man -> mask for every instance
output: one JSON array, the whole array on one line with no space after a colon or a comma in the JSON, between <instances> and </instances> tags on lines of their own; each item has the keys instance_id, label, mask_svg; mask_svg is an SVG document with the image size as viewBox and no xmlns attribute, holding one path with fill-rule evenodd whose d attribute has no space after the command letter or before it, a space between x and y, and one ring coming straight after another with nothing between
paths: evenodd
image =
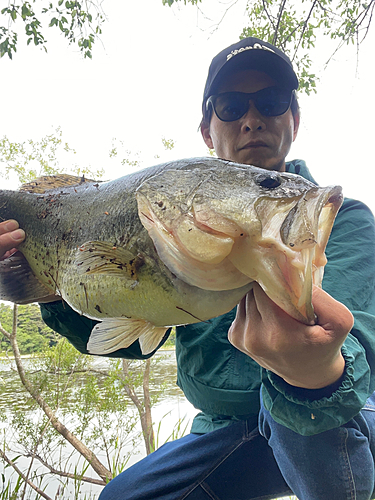
<instances>
[{"instance_id":1,"label":"man","mask_svg":"<svg viewBox=\"0 0 375 500\"><path fill-rule=\"evenodd\" d=\"M162 447L111 481L101 494L100 500L202 499L231 500L270 499L293 493L301 500L370 500L375 488L374 460L375 450L375 367L375 226L371 212L360 202L346 200L336 220L327 249L328 262L322 290L314 287L313 304L317 319L316 326L307 326L291 318L270 300L257 284L242 300L236 310L211 321L177 328L176 341L179 383L188 398L201 412L194 421L190 435ZM250 37L239 42L221 52L212 60L204 93L201 129L204 142L222 158L267 169L296 173L314 181L302 160L286 163L285 158L298 132L299 112L295 92L299 83L289 60L277 47ZM79 330L73 326L76 313L56 302L42 306L43 317L50 326L69 338L83 353L92 325L82 323ZM0 250L10 250L18 243L10 237L17 235L16 226L0 225ZM131 348L118 351L114 356L142 357L136 342Z\"/></svg>"}]
</instances>

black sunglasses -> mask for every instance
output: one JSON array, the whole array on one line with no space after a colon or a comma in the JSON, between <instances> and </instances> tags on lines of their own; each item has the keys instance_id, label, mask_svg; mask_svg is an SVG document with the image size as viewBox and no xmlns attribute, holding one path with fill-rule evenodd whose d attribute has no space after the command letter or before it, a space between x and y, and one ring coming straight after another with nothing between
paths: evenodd
<instances>
[{"instance_id":1,"label":"black sunglasses","mask_svg":"<svg viewBox=\"0 0 375 500\"><path fill-rule=\"evenodd\" d=\"M267 117L274 116L278 116L283 114L290 108L292 97L294 91L276 87L269 87L254 93L228 92L210 96L206 102L206 111L209 111L210 104L220 120L226 122L236 121L246 114L250 106L250 100L253 101L256 108L262 115Z\"/></svg>"}]
</instances>

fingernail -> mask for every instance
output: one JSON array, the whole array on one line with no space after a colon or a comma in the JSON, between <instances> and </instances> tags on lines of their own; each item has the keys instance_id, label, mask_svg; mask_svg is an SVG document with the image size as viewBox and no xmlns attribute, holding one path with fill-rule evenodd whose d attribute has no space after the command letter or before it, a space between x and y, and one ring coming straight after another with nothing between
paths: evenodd
<instances>
[{"instance_id":1,"label":"fingernail","mask_svg":"<svg viewBox=\"0 0 375 500\"><path fill-rule=\"evenodd\" d=\"M5 224L5 228L9 231L12 231L17 229L19 226L18 222L14 220L10 220Z\"/></svg>"},{"instance_id":2,"label":"fingernail","mask_svg":"<svg viewBox=\"0 0 375 500\"><path fill-rule=\"evenodd\" d=\"M15 241L19 241L24 239L25 235L25 234L24 230L20 229L18 229L10 233L10 234L13 240Z\"/></svg>"}]
</instances>

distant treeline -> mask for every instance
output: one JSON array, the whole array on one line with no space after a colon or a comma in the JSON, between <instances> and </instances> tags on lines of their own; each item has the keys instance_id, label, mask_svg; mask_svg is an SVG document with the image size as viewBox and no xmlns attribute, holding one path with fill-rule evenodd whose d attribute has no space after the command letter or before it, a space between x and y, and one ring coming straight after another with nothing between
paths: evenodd
<instances>
[{"instance_id":1,"label":"distant treeline","mask_svg":"<svg viewBox=\"0 0 375 500\"><path fill-rule=\"evenodd\" d=\"M21 354L32 354L41 352L57 343L59 335L49 328L42 320L39 307L37 304L18 306L17 334L17 338ZM9 332L12 332L13 318L13 307L0 302L0 322L3 328ZM0 352L4 353L7 351L11 352L10 341L0 333Z\"/></svg>"}]
</instances>

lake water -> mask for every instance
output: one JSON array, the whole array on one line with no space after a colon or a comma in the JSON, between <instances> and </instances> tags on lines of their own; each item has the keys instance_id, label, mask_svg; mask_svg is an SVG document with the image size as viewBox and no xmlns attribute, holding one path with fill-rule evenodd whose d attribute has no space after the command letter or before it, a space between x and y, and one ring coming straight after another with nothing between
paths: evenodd
<instances>
[{"instance_id":1,"label":"lake water","mask_svg":"<svg viewBox=\"0 0 375 500\"><path fill-rule=\"evenodd\" d=\"M159 446L165 442L170 437L172 430L178 421L182 419L185 433L189 432L192 420L197 411L186 399L176 384L176 365L174 351L163 351L155 355L156 362L153 367L154 384L150 384L151 397L160 391L160 380L165 384L160 400L153 406L152 413L155 431L157 435ZM35 420L36 426L40 416L38 411L30 412L29 402L25 395L25 391L15 370L14 361L6 360L0 360L0 415L7 416L12 412L18 415L31 415ZM49 475L42 484L42 490L54 500L61 500L78 498L84 500L92 500L97 499L102 487L85 483L81 485L77 496L72 483L62 493L61 481L55 476ZM23 443L18 443L17 436L12 434L7 424L0 421L0 430L13 451L7 453L12 459L20 452L24 451ZM137 462L146 455L143 441L136 446L129 442L124 447L123 452L132 452L126 468ZM60 452L59 459L61 463L70 463L70 471L74 470L77 454L72 459L70 444ZM95 357L92 367L96 370L105 370L108 366L108 359ZM30 463L30 458L17 458L17 465L23 470L27 470ZM38 482L38 474L47 471L38 462L34 469L36 476L33 482ZM101 461L106 464L106 453L94 450ZM7 468L2 471L0 466L0 472L4 473L7 480L11 475L11 469ZM37 498L35 493L29 492L25 499L33 500ZM97 478L96 473L87 469L85 475ZM24 364L26 369L31 367L32 362L24 359ZM77 383L86 384L85 373ZM69 420L66 416L62 418L69 428ZM16 481L16 477L13 473L12 481ZM135 408L130 413L136 414ZM140 431L140 424L136 430Z\"/></svg>"},{"instance_id":2,"label":"lake water","mask_svg":"<svg viewBox=\"0 0 375 500\"><path fill-rule=\"evenodd\" d=\"M153 376L156 382L150 384L151 397L155 396L160 390L160 381L163 381L164 389L158 402L153 406L152 411L153 422L159 445L163 444L170 436L173 428L180 419L184 421L182 427L186 429L186 434L190 429L191 423L197 411L186 399L176 384L176 365L174 351L163 351L154 355L155 361L153 365ZM16 372L14 360L0 360L0 413L3 417L8 416L13 412L19 415L30 415L29 398L25 397L25 391ZM10 459L23 451L22 443L17 444L17 437L11 430L8 423L0 422L1 435L15 452L9 452ZM146 455L144 445L142 441L136 447L130 442L124 448L124 453L131 451L131 456L127 464L128 467ZM84 484L81 488L79 498L96 498L103 487ZM55 498L59 487L59 480L49 475L48 484L42 488L51 498ZM105 370L108 366L108 359L95 357L92 366L95 370ZM17 463L21 469L27 469L31 459L25 458L18 458ZM0 472L4 472L8 478L11 471L8 467L2 471L3 463L0 459ZM31 367L32 361L25 359L23 361L26 370ZM99 459L106 463L105 453L96 452ZM64 498L74 498L74 491L66 492ZM68 460L71 452L69 444L64 452ZM36 424L40 417L39 412L33 410ZM137 415L135 408L128 411L132 415ZM80 382L85 384L85 377L83 373ZM136 432L140 431L140 425L136 425ZM93 472L91 476L97 478L97 475ZM68 427L70 422L64 422ZM89 470L84 475L90 475ZM39 464L37 469L41 472ZM35 498L34 494L29 498Z\"/></svg>"}]
</instances>

